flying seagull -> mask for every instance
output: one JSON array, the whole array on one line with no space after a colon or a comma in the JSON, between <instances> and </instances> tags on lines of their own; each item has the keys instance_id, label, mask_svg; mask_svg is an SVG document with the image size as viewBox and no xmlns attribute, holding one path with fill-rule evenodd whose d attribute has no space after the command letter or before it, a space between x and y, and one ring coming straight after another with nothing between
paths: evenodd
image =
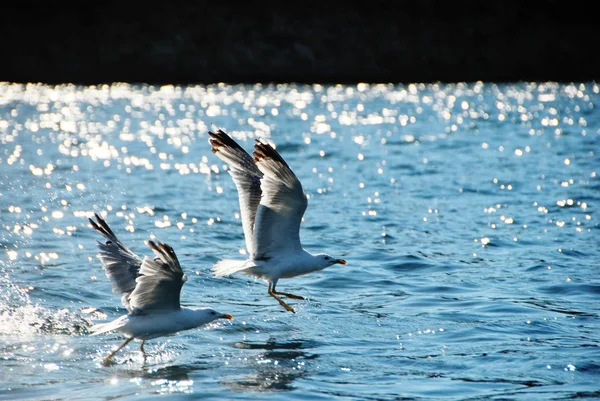
<instances>
[{"instance_id":1,"label":"flying seagull","mask_svg":"<svg viewBox=\"0 0 600 401\"><path fill-rule=\"evenodd\" d=\"M268 281L268 294L274 298L288 311L296 312L278 296L301 300L305 298L293 294L276 291L278 280L322 270L334 264L348 264L345 260L335 258L324 253L312 254L302 248L299 235L300 224L307 205L307 199L300 182L288 165L275 149L268 144L255 139L253 158L223 131L209 132L212 152L229 166L228 170L237 188L246 245L250 257L246 260L220 260L212 269L215 276L227 276L237 272Z\"/></svg>"},{"instance_id":2,"label":"flying seagull","mask_svg":"<svg viewBox=\"0 0 600 401\"><path fill-rule=\"evenodd\" d=\"M233 319L232 315L218 312L210 308L191 309L180 307L180 292L187 277L183 272L172 246L159 242L148 241L149 246L155 254L154 258L146 257L142 260L118 239L108 225L99 215L95 213L96 221L89 219L93 228L105 237L105 243L98 242L99 251L98 256L103 264L103 269L111 282L114 293L122 296L121 301L129 313L111 322L91 326L91 335L96 335L111 331L122 332L127 338L123 344L104 358L103 362L106 366L112 357L134 339L142 340L140 348L145 358L144 341L198 327L218 319Z\"/></svg>"}]
</instances>

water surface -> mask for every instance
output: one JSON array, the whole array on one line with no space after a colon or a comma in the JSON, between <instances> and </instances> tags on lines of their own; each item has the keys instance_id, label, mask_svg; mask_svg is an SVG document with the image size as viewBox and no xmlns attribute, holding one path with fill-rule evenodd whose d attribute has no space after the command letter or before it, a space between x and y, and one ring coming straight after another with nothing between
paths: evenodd
<instances>
[{"instance_id":1,"label":"water surface","mask_svg":"<svg viewBox=\"0 0 600 401\"><path fill-rule=\"evenodd\" d=\"M161 393L180 398L283 400L476 399L558 399L599 396L600 326L598 315L600 251L598 245L600 87L595 82L568 84L554 83L318 86L283 85L162 87L119 85L92 87L0 84L0 353L1 399L139 399ZM207 130L223 128L249 151L257 136L271 140L302 182L310 203L300 232L304 247L313 252L326 252L349 261L348 265L280 282L277 289L307 296L307 301L290 301L298 313L288 313L266 294L266 283L245 277L212 278L208 269L220 258L245 258L237 192L221 161L209 151ZM155 238L173 245L188 276L181 301L188 306L209 306L234 315L235 320L150 341L145 348L153 355L145 364L137 344L131 343L108 368L100 365L103 356L124 340L117 334L88 337L88 326L125 313L96 259L98 237L86 220L100 212L125 243L141 256L151 254L144 241Z\"/></svg>"}]
</instances>

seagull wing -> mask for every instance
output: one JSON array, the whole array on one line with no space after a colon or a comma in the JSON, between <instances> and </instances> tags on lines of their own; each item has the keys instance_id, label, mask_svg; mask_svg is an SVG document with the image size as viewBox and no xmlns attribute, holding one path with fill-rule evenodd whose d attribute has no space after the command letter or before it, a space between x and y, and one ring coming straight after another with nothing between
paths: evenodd
<instances>
[{"instance_id":1,"label":"seagull wing","mask_svg":"<svg viewBox=\"0 0 600 401\"><path fill-rule=\"evenodd\" d=\"M103 269L111 284L114 293L121 296L121 300L124 306L131 312L129 297L136 286L136 279L142 263L142 259L134 253L117 238L106 222L97 214L95 214L96 220L89 219L92 227L107 239L104 243L98 242L99 251L98 256L103 264Z\"/></svg>"},{"instance_id":2,"label":"seagull wing","mask_svg":"<svg viewBox=\"0 0 600 401\"><path fill-rule=\"evenodd\" d=\"M180 310L180 297L181 289L187 277L182 270L177 257L171 246L157 241L157 243L149 241L149 246L155 252L156 258L145 257L140 268L139 275L136 281L136 286L130 297L130 304L132 308L132 313L137 314L142 314L151 310Z\"/></svg>"},{"instance_id":3,"label":"seagull wing","mask_svg":"<svg viewBox=\"0 0 600 401\"><path fill-rule=\"evenodd\" d=\"M262 196L256 215L254 243L255 254L253 255L254 259L269 258L273 253L288 250L292 251L301 249L299 234L300 226L303 215L307 207L307 199L300 182L287 164L274 148L268 144L256 140L255 145L254 160L258 169L264 174L261 180Z\"/></svg>"},{"instance_id":4,"label":"seagull wing","mask_svg":"<svg viewBox=\"0 0 600 401\"><path fill-rule=\"evenodd\" d=\"M254 243L255 219L258 206L261 200L261 179L264 175L255 164L253 158L230 137L224 132L220 130L217 133L209 132L210 138L209 142L212 146L212 152L216 154L219 158L228 164L229 168L229 173L232 177L237 189L244 233L247 250L251 256L255 253Z\"/></svg>"}]
</instances>

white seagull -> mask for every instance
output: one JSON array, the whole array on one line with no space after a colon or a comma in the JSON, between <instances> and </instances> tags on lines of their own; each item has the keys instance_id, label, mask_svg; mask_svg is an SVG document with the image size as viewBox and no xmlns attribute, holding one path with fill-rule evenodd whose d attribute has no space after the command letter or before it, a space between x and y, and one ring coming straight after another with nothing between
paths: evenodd
<instances>
[{"instance_id":1,"label":"white seagull","mask_svg":"<svg viewBox=\"0 0 600 401\"><path fill-rule=\"evenodd\" d=\"M95 214L97 221L89 220L94 229L107 238L105 243L98 242L99 251L98 256L103 264L103 269L112 284L113 292L122 296L121 301L129 313L113 321L92 326L90 331L95 335L111 331L117 331L122 333L128 338L121 346L104 358L103 362L106 366L112 357L134 339L142 340L140 348L145 358L144 341L198 327L218 319L233 319L232 315L218 312L210 308L193 309L180 307L180 292L187 277L183 272L176 255L171 246L160 242L148 241L149 246L156 255L154 259L146 256L143 260L135 254L117 238L108 225L99 215Z\"/></svg>"},{"instance_id":2,"label":"white seagull","mask_svg":"<svg viewBox=\"0 0 600 401\"><path fill-rule=\"evenodd\" d=\"M301 300L305 298L296 295L275 291L278 279L289 278L321 270L335 264L348 264L345 260L321 253L313 255L302 248L299 235L300 224L307 205L307 199L300 182L287 164L274 148L268 144L255 140L253 158L223 131L209 132L212 152L229 165L228 170L237 188L246 245L249 255L248 260L220 260L212 269L215 276L227 276L237 272L268 281L268 294L273 297L288 311L295 312L293 308L283 301L278 295Z\"/></svg>"}]
</instances>

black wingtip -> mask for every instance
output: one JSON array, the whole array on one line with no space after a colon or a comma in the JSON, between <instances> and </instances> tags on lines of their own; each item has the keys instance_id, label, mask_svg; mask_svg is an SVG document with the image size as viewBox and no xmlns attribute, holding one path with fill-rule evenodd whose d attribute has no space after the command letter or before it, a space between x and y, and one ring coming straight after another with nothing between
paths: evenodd
<instances>
[{"instance_id":1,"label":"black wingtip","mask_svg":"<svg viewBox=\"0 0 600 401\"><path fill-rule=\"evenodd\" d=\"M149 246L160 259L164 262L168 264L173 264L179 267L179 262L175 252L171 246L158 240L155 242L149 239L148 244Z\"/></svg>"},{"instance_id":2,"label":"black wingtip","mask_svg":"<svg viewBox=\"0 0 600 401\"><path fill-rule=\"evenodd\" d=\"M169 256L175 260L177 260L177 257L174 250L169 244L163 243L162 242L161 246L164 252L168 254Z\"/></svg>"},{"instance_id":3,"label":"black wingtip","mask_svg":"<svg viewBox=\"0 0 600 401\"><path fill-rule=\"evenodd\" d=\"M285 161L275 149L270 144L262 142L258 140L255 140L255 151L253 154L255 162L258 162L263 159L272 159L276 161L289 168L288 164Z\"/></svg>"},{"instance_id":4,"label":"black wingtip","mask_svg":"<svg viewBox=\"0 0 600 401\"><path fill-rule=\"evenodd\" d=\"M151 240L149 240L148 243L149 247L155 252L160 253L160 250L156 244Z\"/></svg>"},{"instance_id":5,"label":"black wingtip","mask_svg":"<svg viewBox=\"0 0 600 401\"><path fill-rule=\"evenodd\" d=\"M209 131L208 133L210 137L209 142L212 147L211 151L214 153L217 153L221 147L227 147L235 149L243 149L237 142L222 130L218 130L216 133Z\"/></svg>"},{"instance_id":6,"label":"black wingtip","mask_svg":"<svg viewBox=\"0 0 600 401\"><path fill-rule=\"evenodd\" d=\"M154 241L150 240L148 242L149 247L154 251L160 254L166 255L170 255L174 254L174 252L171 246L162 242L158 240L156 240L156 244Z\"/></svg>"},{"instance_id":7,"label":"black wingtip","mask_svg":"<svg viewBox=\"0 0 600 401\"><path fill-rule=\"evenodd\" d=\"M98 213L94 213L94 215L96 219L96 221L90 218L88 219L90 223L95 230L99 232L103 235L108 238L116 238L116 236L110 228L106 222Z\"/></svg>"},{"instance_id":8,"label":"black wingtip","mask_svg":"<svg viewBox=\"0 0 600 401\"><path fill-rule=\"evenodd\" d=\"M211 138L218 138L221 134L225 134L222 130L218 130L217 133L211 132L213 131L208 131L209 136L211 136Z\"/></svg>"}]
</instances>

